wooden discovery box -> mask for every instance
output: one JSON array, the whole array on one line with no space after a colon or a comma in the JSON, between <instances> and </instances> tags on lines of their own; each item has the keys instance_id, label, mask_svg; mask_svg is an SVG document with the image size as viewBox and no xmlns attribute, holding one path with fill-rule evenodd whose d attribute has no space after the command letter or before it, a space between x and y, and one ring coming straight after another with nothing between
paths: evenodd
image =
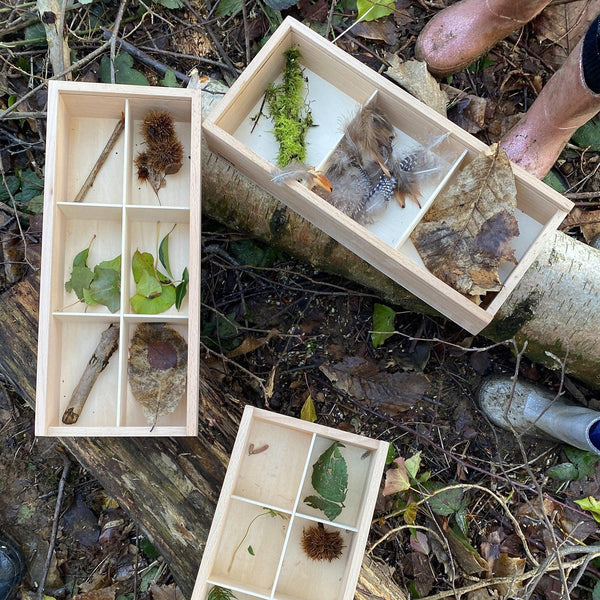
<instances>
[{"instance_id":1,"label":"wooden discovery box","mask_svg":"<svg viewBox=\"0 0 600 600\"><path fill-rule=\"evenodd\" d=\"M191 600L205 600L216 586L232 592L237 600L352 600L363 558L364 551L388 449L387 443L247 406L244 412L223 485ZM341 513L331 522L323 513L304 502L305 498L316 493L312 485L313 464L337 441L347 468L347 493ZM303 549L302 540L305 530L321 527L328 532L337 532L343 545L340 556L332 560L315 560L308 557Z\"/></svg>"},{"instance_id":2,"label":"wooden discovery box","mask_svg":"<svg viewBox=\"0 0 600 600\"><path fill-rule=\"evenodd\" d=\"M50 81L49 92L39 330L36 423L36 434L55 436L189 436L197 433L200 278L200 96L199 91L174 89ZM131 339L139 323L165 324L187 341L187 379L177 388L184 390L174 411L150 422L132 393L128 375L128 356ZM186 266L190 275L187 293L179 310L172 306L160 314L135 314L129 299L137 292L132 270L132 257L136 251L150 253L158 263L158 242L168 234L168 260L174 278L180 279ZM176 135L183 147L182 169L165 177L166 185L156 194L148 182L139 182L135 159L145 148L141 123L151 109L170 113ZM112 313L104 304L88 305L64 287L72 274L74 258L89 246L88 268L121 255L118 309ZM110 324L118 324L118 347L96 381L76 423L65 425L61 418L103 332ZM83 201L73 202L122 117L125 125Z\"/></svg>"},{"instance_id":3,"label":"wooden discovery box","mask_svg":"<svg viewBox=\"0 0 600 600\"><path fill-rule=\"evenodd\" d=\"M477 333L488 324L536 257L544 237L557 228L572 206L568 200L514 164L517 193L517 218L521 234L512 243L519 264L503 263L499 273L504 288L485 306L479 306L440 280L426 269L409 236L442 188L450 184L457 172L483 152L490 152L487 146L407 93L303 25L288 17L202 124L208 148L229 160L242 172L302 216L440 312L472 333ZM264 105L265 90L270 83L280 81L285 59L283 53L293 45L299 48L307 84L307 100L316 125L308 131L306 164L320 169L341 138L343 123L353 116L360 106L375 101L395 127L397 139L408 149L436 145L435 150L444 165L421 185L421 208L410 200L403 209L391 201L384 218L372 225L362 226L311 191L301 182L274 183L272 179L280 170L275 166L278 148L272 132L273 124L264 113L257 119Z\"/></svg>"}]
</instances>

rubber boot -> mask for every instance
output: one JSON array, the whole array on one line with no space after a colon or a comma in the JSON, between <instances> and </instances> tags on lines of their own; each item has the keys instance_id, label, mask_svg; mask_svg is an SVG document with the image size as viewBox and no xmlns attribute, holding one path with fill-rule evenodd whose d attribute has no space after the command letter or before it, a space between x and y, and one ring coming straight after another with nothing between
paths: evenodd
<instances>
[{"instance_id":1,"label":"rubber boot","mask_svg":"<svg viewBox=\"0 0 600 600\"><path fill-rule=\"evenodd\" d=\"M415 46L415 55L418 60L425 61L431 73L440 77L444 77L457 72L471 64L499 41L531 20L549 4L550 0L462 0L443 10L430 20L420 33Z\"/></svg>"},{"instance_id":2,"label":"rubber boot","mask_svg":"<svg viewBox=\"0 0 600 600\"><path fill-rule=\"evenodd\" d=\"M26 572L26 564L24 556L17 546L10 539L0 537L0 600L10 600L12 599Z\"/></svg>"},{"instance_id":3,"label":"rubber boot","mask_svg":"<svg viewBox=\"0 0 600 600\"><path fill-rule=\"evenodd\" d=\"M597 44L597 20L595 20L584 38L578 43L562 66L549 80L523 118L501 140L501 147L506 151L509 158L536 177L541 178L548 173L573 133L600 111L600 88L590 89L589 82L596 78L584 75L582 56L585 42L586 74L600 68L600 55Z\"/></svg>"},{"instance_id":4,"label":"rubber boot","mask_svg":"<svg viewBox=\"0 0 600 600\"><path fill-rule=\"evenodd\" d=\"M527 382L517 381L513 389L513 380L507 376L492 376L483 381L478 393L478 400L481 409L495 425L517 433L558 440L580 449L600 454L600 412L567 402L561 398L557 398L546 390Z\"/></svg>"}]
</instances>

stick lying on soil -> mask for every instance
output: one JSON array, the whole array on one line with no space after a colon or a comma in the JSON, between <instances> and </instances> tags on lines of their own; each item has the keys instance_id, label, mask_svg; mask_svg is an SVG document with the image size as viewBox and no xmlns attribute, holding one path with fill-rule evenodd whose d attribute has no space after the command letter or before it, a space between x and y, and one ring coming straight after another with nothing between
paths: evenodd
<instances>
[{"instance_id":1,"label":"stick lying on soil","mask_svg":"<svg viewBox=\"0 0 600 600\"><path fill-rule=\"evenodd\" d=\"M98 377L107 365L111 356L118 347L119 335L119 323L112 323L107 329L102 332L100 341L95 349L93 354L88 363L85 370L74 391L67 407L62 417L62 422L66 424L72 424L76 423L81 413L92 388Z\"/></svg>"}]
</instances>

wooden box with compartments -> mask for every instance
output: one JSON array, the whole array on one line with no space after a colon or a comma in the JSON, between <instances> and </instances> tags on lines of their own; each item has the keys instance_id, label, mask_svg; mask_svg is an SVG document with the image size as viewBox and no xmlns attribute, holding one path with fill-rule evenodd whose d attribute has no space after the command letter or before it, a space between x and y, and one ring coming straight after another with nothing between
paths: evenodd
<instances>
[{"instance_id":1,"label":"wooden box with compartments","mask_svg":"<svg viewBox=\"0 0 600 600\"><path fill-rule=\"evenodd\" d=\"M50 81L49 90L39 328L38 363L35 434L53 436L188 436L197 434L199 358L200 256L200 167L201 104L200 91L162 88Z\"/></svg>"},{"instance_id":2,"label":"wooden box with compartments","mask_svg":"<svg viewBox=\"0 0 600 600\"><path fill-rule=\"evenodd\" d=\"M388 443L247 406L244 412L207 541L193 594L192 600L234 598L241 600L352 600L358 578L388 450Z\"/></svg>"},{"instance_id":3,"label":"wooden box with compartments","mask_svg":"<svg viewBox=\"0 0 600 600\"><path fill-rule=\"evenodd\" d=\"M474 165L475 160L492 152L486 145L302 24L288 17L203 122L202 128L209 148L231 162L236 168L299 214L428 304L472 333L477 333L488 324L534 260L545 237L555 230L572 206L568 200L517 166L507 162L513 181L512 236L518 227L518 233L510 243L514 256L511 261L502 261L498 267L493 292L472 298L428 268L413 241L413 236L437 198L456 188ZM417 185L403 202L386 202L383 215L373 219L357 219L318 190L309 176L295 177L293 167L288 175L277 166L279 149L273 117L279 109L270 107L265 91L273 85L281 89L291 48L297 53L305 88L301 93L310 112L302 167L312 174L329 174L339 167L339 153L357 146L355 138L345 136L344 127L366 107L376 107L390 125L392 153L402 153L395 162L409 171L415 155L428 156L431 168L420 169ZM359 187L368 175L350 152L349 168L340 178L342 189L353 179ZM352 190L369 203L382 185L373 183L370 192ZM488 273L469 267L474 279L486 279ZM491 241L488 229L483 240L474 240L485 245ZM397 170L393 184L407 174ZM506 243L493 241L502 252ZM384 184L392 182L388 172ZM339 182L333 182L334 193Z\"/></svg>"}]
</instances>

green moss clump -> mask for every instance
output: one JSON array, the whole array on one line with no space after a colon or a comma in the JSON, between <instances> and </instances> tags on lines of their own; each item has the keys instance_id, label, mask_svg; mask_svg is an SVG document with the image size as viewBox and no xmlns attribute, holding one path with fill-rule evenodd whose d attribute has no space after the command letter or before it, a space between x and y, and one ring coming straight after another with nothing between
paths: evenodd
<instances>
[{"instance_id":1,"label":"green moss clump","mask_svg":"<svg viewBox=\"0 0 600 600\"><path fill-rule=\"evenodd\" d=\"M305 137L308 130L313 124L312 115L304 99L304 83L303 71L299 61L301 55L298 47L292 46L284 54L286 61L283 74L283 81L280 85L270 84L265 93L265 97L270 116L274 124L274 135L279 144L278 165L284 167L294 160L303 162L306 156Z\"/></svg>"}]
</instances>

